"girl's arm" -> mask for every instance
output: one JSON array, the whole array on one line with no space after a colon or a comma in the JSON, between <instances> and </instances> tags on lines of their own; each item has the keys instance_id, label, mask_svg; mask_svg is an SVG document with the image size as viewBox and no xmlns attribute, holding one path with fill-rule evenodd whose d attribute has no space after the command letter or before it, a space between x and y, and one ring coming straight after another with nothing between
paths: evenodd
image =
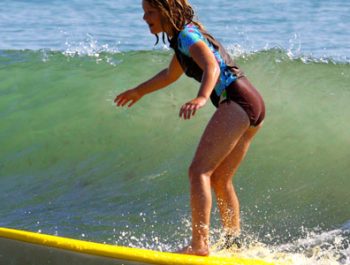
<instances>
[{"instance_id":1,"label":"girl's arm","mask_svg":"<svg viewBox=\"0 0 350 265\"><path fill-rule=\"evenodd\" d=\"M208 46L202 41L198 41L198 42L192 45L189 49L191 56L198 65L203 70L203 74L201 83L199 91L197 97L186 103L181 107L179 115L185 119L190 119L195 113L199 108L203 107L209 98L218 80L220 73L220 68L218 64L214 55Z\"/></svg>"},{"instance_id":2,"label":"girl's arm","mask_svg":"<svg viewBox=\"0 0 350 265\"><path fill-rule=\"evenodd\" d=\"M126 91L120 94L116 97L114 101L116 105L122 107L129 103L128 107L130 107L136 103L140 99L145 95L151 93L155 91L163 88L169 85L174 82L182 75L183 71L175 55L174 55L168 67L160 72L155 76L134 88Z\"/></svg>"}]
</instances>

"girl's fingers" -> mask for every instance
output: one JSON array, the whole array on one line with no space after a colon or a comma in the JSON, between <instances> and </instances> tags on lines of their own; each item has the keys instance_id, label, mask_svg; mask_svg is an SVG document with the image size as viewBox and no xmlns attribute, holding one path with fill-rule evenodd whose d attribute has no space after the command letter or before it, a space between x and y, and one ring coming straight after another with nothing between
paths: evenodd
<instances>
[{"instance_id":1,"label":"girl's fingers","mask_svg":"<svg viewBox=\"0 0 350 265\"><path fill-rule=\"evenodd\" d=\"M128 106L129 108L134 105L137 101L138 100L131 100L131 101Z\"/></svg>"},{"instance_id":2,"label":"girl's fingers","mask_svg":"<svg viewBox=\"0 0 350 265\"><path fill-rule=\"evenodd\" d=\"M179 114L180 118L184 118L185 120L189 119L193 116L195 115L196 111L198 108L197 104L187 103L181 107L180 112Z\"/></svg>"},{"instance_id":3,"label":"girl's fingers","mask_svg":"<svg viewBox=\"0 0 350 265\"><path fill-rule=\"evenodd\" d=\"M129 98L122 95L119 95L119 97L118 95L114 101L118 107L123 107L130 101L132 101L132 99L129 99Z\"/></svg>"},{"instance_id":4,"label":"girl's fingers","mask_svg":"<svg viewBox=\"0 0 350 265\"><path fill-rule=\"evenodd\" d=\"M130 89L132 90L128 90L120 94L116 97L114 101L118 107L123 107L125 106L130 107L134 105L141 97L134 89Z\"/></svg>"},{"instance_id":5,"label":"girl's fingers","mask_svg":"<svg viewBox=\"0 0 350 265\"><path fill-rule=\"evenodd\" d=\"M180 114L180 118L184 118L186 120L188 117L188 105L187 103L181 107Z\"/></svg>"},{"instance_id":6,"label":"girl's fingers","mask_svg":"<svg viewBox=\"0 0 350 265\"><path fill-rule=\"evenodd\" d=\"M116 104L118 107L123 105L123 103L125 100L125 99L120 97L120 98L117 99Z\"/></svg>"}]
</instances>

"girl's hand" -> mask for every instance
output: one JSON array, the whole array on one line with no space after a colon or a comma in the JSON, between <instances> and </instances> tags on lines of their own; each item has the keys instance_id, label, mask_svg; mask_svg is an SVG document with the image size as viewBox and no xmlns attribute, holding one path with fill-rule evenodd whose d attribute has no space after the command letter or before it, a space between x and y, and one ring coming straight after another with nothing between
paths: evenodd
<instances>
[{"instance_id":1,"label":"girl's hand","mask_svg":"<svg viewBox=\"0 0 350 265\"><path fill-rule=\"evenodd\" d=\"M208 99L204 97L200 96L186 103L181 107L180 112L179 114L180 118L189 119L192 117L190 116L194 116L197 110L205 105Z\"/></svg>"},{"instance_id":2,"label":"girl's hand","mask_svg":"<svg viewBox=\"0 0 350 265\"><path fill-rule=\"evenodd\" d=\"M128 107L130 107L136 103L143 95L136 90L138 89L130 89L118 95L114 100L114 101L118 107L123 107L128 104L127 108Z\"/></svg>"}]
</instances>

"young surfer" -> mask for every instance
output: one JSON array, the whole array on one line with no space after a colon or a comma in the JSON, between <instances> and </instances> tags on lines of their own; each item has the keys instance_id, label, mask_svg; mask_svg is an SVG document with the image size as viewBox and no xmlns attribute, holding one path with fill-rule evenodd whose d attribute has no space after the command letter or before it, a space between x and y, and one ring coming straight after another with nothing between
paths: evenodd
<instances>
[{"instance_id":1,"label":"young surfer","mask_svg":"<svg viewBox=\"0 0 350 265\"><path fill-rule=\"evenodd\" d=\"M118 95L115 99L116 105L120 107L126 106L131 107L145 95L165 87L174 82L184 73L200 82L198 95L181 106L179 113L180 118L189 119L211 99L212 103L217 107L202 136L189 169L189 173L192 215L192 239L191 244L180 251L182 253L206 256L209 255L209 228L212 203L211 188L215 192L228 245L235 242L235 238L240 235L240 227L239 204L232 182L233 177L245 155L254 136L261 127L265 114L265 107L261 96L236 65L219 42L208 33L200 23L194 20L194 12L187 0L143 0L142 5L144 12L143 18L148 25L151 33L156 35L158 43L159 38L158 34L162 33L163 41L166 36L174 53L169 66L147 81Z\"/></svg>"}]
</instances>

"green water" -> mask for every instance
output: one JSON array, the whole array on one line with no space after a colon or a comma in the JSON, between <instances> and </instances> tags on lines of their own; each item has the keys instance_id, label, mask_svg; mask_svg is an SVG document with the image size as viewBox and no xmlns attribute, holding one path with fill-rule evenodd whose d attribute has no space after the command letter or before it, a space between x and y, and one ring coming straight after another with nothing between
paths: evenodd
<instances>
[{"instance_id":1,"label":"green water","mask_svg":"<svg viewBox=\"0 0 350 265\"><path fill-rule=\"evenodd\" d=\"M131 109L117 109L112 102L116 94L141 82L167 65L172 54L161 51L115 53L101 53L95 56L68 56L59 52L37 51L0 51L0 58L0 206L1 225L100 241L155 248L158 239L171 248L175 242L181 242L190 235L189 220L189 193L187 170L202 131L215 109L209 104L190 121L179 120L178 113L180 106L197 93L198 84L184 77L168 88L145 97ZM301 236L304 230L318 228L322 231L337 229L350 220L349 171L350 143L348 118L350 113L350 64L315 62L305 62L301 59L290 59L283 51L271 50L237 58L238 63L263 95L267 106L267 116L263 128L256 138L247 157L234 180L241 201L243 229L261 240L273 244L290 242ZM213 228L220 228L217 212L213 211Z\"/></svg>"}]
</instances>

